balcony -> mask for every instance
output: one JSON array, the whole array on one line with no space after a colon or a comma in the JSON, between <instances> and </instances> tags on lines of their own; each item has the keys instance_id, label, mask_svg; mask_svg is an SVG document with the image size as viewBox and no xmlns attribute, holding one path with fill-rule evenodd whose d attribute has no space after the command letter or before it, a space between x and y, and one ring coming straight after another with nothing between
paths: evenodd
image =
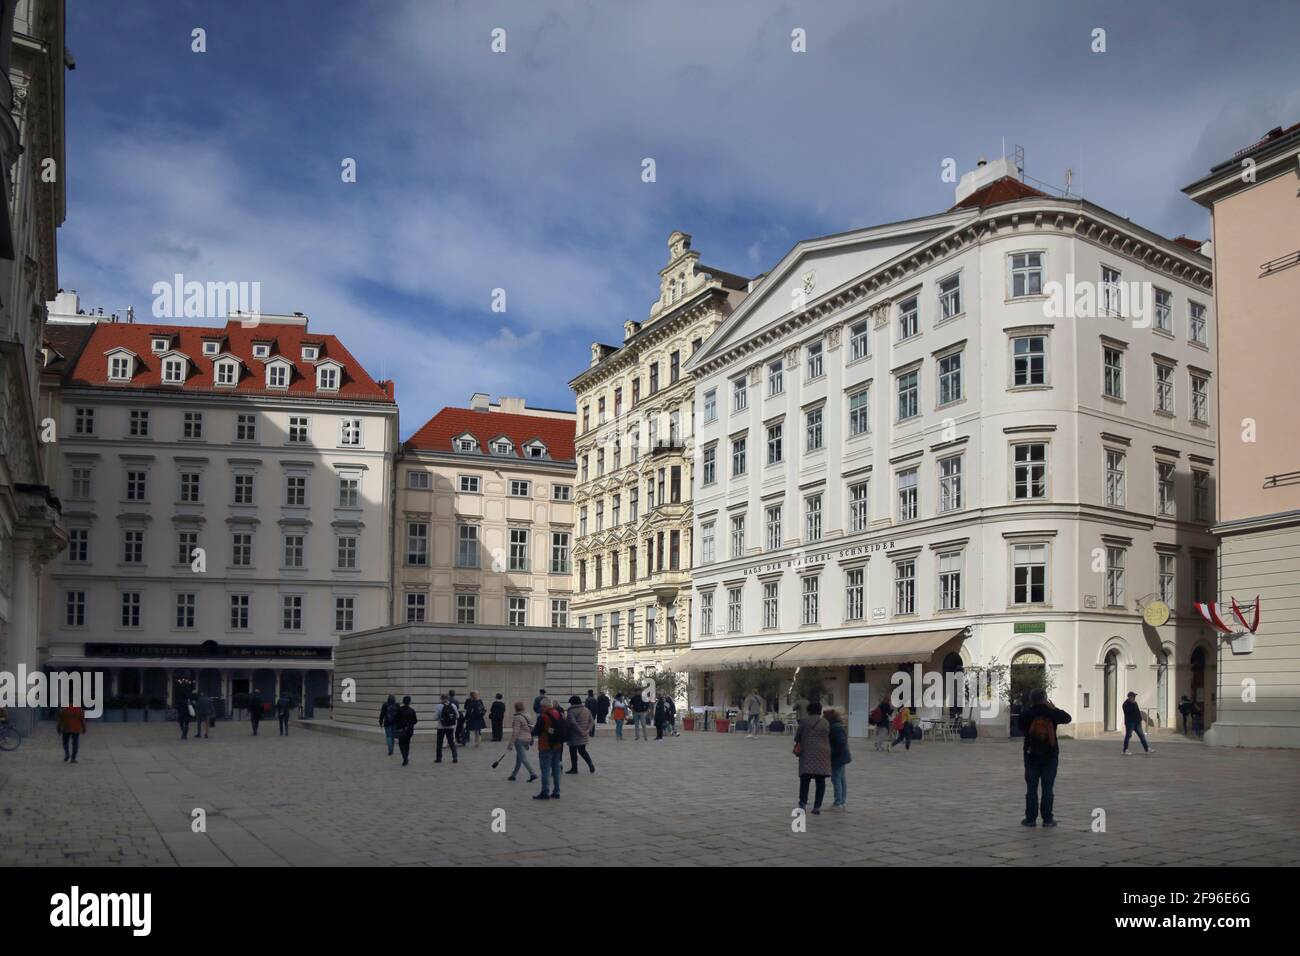
<instances>
[{"instance_id":1,"label":"balcony","mask_svg":"<svg viewBox=\"0 0 1300 956\"><path fill-rule=\"evenodd\" d=\"M658 456L664 454L683 454L686 449L686 441L682 438L677 438L659 439L654 442L648 451L651 456Z\"/></svg>"}]
</instances>

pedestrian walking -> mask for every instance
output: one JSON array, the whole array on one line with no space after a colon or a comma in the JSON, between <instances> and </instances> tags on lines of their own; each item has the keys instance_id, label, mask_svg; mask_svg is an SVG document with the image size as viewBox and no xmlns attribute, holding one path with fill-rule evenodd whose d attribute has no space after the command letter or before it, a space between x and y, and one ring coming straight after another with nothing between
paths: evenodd
<instances>
[{"instance_id":1,"label":"pedestrian walking","mask_svg":"<svg viewBox=\"0 0 1300 956\"><path fill-rule=\"evenodd\" d=\"M665 699L667 710L667 718L666 727L669 733L674 737L679 736L676 725L676 714L677 710L675 701L671 694L665 694Z\"/></svg>"},{"instance_id":2,"label":"pedestrian walking","mask_svg":"<svg viewBox=\"0 0 1300 956\"><path fill-rule=\"evenodd\" d=\"M532 732L538 741L538 753L542 790L533 798L539 800L560 799L560 781L562 770L564 748L568 734L565 724L566 718L553 704L549 698L543 698L539 703L539 714Z\"/></svg>"},{"instance_id":3,"label":"pedestrian walking","mask_svg":"<svg viewBox=\"0 0 1300 956\"><path fill-rule=\"evenodd\" d=\"M402 766L409 764L410 746L418 716L415 711L410 705L411 696L403 696L402 705L397 709L394 719L394 727L395 733L402 758Z\"/></svg>"},{"instance_id":4,"label":"pedestrian walking","mask_svg":"<svg viewBox=\"0 0 1300 956\"><path fill-rule=\"evenodd\" d=\"M582 757L588 767L590 773L595 773L594 763L587 750L590 734L594 726L594 714L576 694L569 698L570 707L567 716L573 726L571 734L567 741L572 768L566 773L574 774L578 773L578 757Z\"/></svg>"},{"instance_id":5,"label":"pedestrian walking","mask_svg":"<svg viewBox=\"0 0 1300 956\"><path fill-rule=\"evenodd\" d=\"M259 690L254 689L248 703L251 726L253 735L258 736L258 728L263 715L264 707L264 703Z\"/></svg>"},{"instance_id":6,"label":"pedestrian walking","mask_svg":"<svg viewBox=\"0 0 1300 956\"><path fill-rule=\"evenodd\" d=\"M593 725L590 731L590 736L595 736L596 732L595 724L596 722L597 702L593 689L588 689L586 699L582 702L592 716L592 721Z\"/></svg>"},{"instance_id":7,"label":"pedestrian walking","mask_svg":"<svg viewBox=\"0 0 1300 956\"><path fill-rule=\"evenodd\" d=\"M201 692L195 694L192 699L196 718L196 728L193 740L210 736L211 727L214 722L215 709L211 698Z\"/></svg>"},{"instance_id":8,"label":"pedestrian walking","mask_svg":"<svg viewBox=\"0 0 1300 956\"><path fill-rule=\"evenodd\" d=\"M178 689L176 693L176 704L177 718L180 728L180 740L188 739L190 725L195 716L195 710L188 690Z\"/></svg>"},{"instance_id":9,"label":"pedestrian walking","mask_svg":"<svg viewBox=\"0 0 1300 956\"><path fill-rule=\"evenodd\" d=\"M623 740L623 726L628 714L628 706L623 694L620 692L615 696L611 709L612 716L615 726L616 739Z\"/></svg>"},{"instance_id":10,"label":"pedestrian walking","mask_svg":"<svg viewBox=\"0 0 1300 956\"><path fill-rule=\"evenodd\" d=\"M64 753L64 762L76 763L78 758L80 736L87 731L87 723L84 709L80 706L66 706L59 709L56 727L61 736Z\"/></svg>"},{"instance_id":11,"label":"pedestrian walking","mask_svg":"<svg viewBox=\"0 0 1300 956\"><path fill-rule=\"evenodd\" d=\"M489 711L489 718L492 729L492 742L500 742L503 738L503 724L506 710L502 693L497 693Z\"/></svg>"},{"instance_id":12,"label":"pedestrian walking","mask_svg":"<svg viewBox=\"0 0 1300 956\"><path fill-rule=\"evenodd\" d=\"M815 794L812 814L819 816L825 793L826 779L832 772L830 737L830 724L822 715L821 702L811 701L806 704L807 715L799 722L795 737L795 752L798 756L798 771L800 780L799 797L799 809L806 809L810 785L815 783Z\"/></svg>"},{"instance_id":13,"label":"pedestrian walking","mask_svg":"<svg viewBox=\"0 0 1300 956\"><path fill-rule=\"evenodd\" d=\"M534 699L532 706L533 711L535 715L540 715L543 707L543 702L546 698L546 689L539 689L538 695Z\"/></svg>"},{"instance_id":14,"label":"pedestrian walking","mask_svg":"<svg viewBox=\"0 0 1300 956\"><path fill-rule=\"evenodd\" d=\"M1196 715L1199 709L1189 696L1183 695L1179 704L1178 710L1182 720L1183 734L1188 736L1188 729L1189 721L1193 722L1193 730L1194 728Z\"/></svg>"},{"instance_id":15,"label":"pedestrian walking","mask_svg":"<svg viewBox=\"0 0 1300 956\"><path fill-rule=\"evenodd\" d=\"M650 709L649 702L645 700L644 690L639 690L632 695L631 706L636 740L641 740L644 731L644 739L649 740L647 722L647 715Z\"/></svg>"},{"instance_id":16,"label":"pedestrian walking","mask_svg":"<svg viewBox=\"0 0 1300 956\"><path fill-rule=\"evenodd\" d=\"M381 706L379 714L379 724L384 731L388 755L393 754L397 731L396 720L399 706L394 695L390 694Z\"/></svg>"},{"instance_id":17,"label":"pedestrian walking","mask_svg":"<svg viewBox=\"0 0 1300 956\"><path fill-rule=\"evenodd\" d=\"M656 700L653 717L656 730L656 740L662 740L665 728L669 722L669 705L665 694L659 691L656 695Z\"/></svg>"},{"instance_id":18,"label":"pedestrian walking","mask_svg":"<svg viewBox=\"0 0 1300 956\"><path fill-rule=\"evenodd\" d=\"M453 763L458 763L456 736L457 726L460 719L460 710L454 699L454 692L440 696L441 705L437 717L437 733L435 762L442 762L442 756L444 741L449 744Z\"/></svg>"},{"instance_id":19,"label":"pedestrian walking","mask_svg":"<svg viewBox=\"0 0 1300 956\"><path fill-rule=\"evenodd\" d=\"M889 752L901 742L905 744L905 750L910 751L911 729L911 711L907 705L903 704L892 717L892 726L898 737L889 744Z\"/></svg>"},{"instance_id":20,"label":"pedestrian walking","mask_svg":"<svg viewBox=\"0 0 1300 956\"><path fill-rule=\"evenodd\" d=\"M1150 753L1151 749L1142 728L1142 722L1145 716L1136 701L1136 693L1130 690L1122 707L1125 724L1125 734L1122 752L1124 756L1129 754L1129 744L1132 734L1136 733L1146 753Z\"/></svg>"},{"instance_id":21,"label":"pedestrian walking","mask_svg":"<svg viewBox=\"0 0 1300 956\"><path fill-rule=\"evenodd\" d=\"M465 706L465 731L464 744L468 746L470 734L473 734L474 741L472 746L479 747L481 742L481 734L486 725L486 706L477 691L471 691L469 699Z\"/></svg>"},{"instance_id":22,"label":"pedestrian walking","mask_svg":"<svg viewBox=\"0 0 1300 956\"><path fill-rule=\"evenodd\" d=\"M611 702L609 697L603 689L596 698L596 702L595 715L598 724L605 724L611 708Z\"/></svg>"},{"instance_id":23,"label":"pedestrian walking","mask_svg":"<svg viewBox=\"0 0 1300 956\"><path fill-rule=\"evenodd\" d=\"M869 720L876 729L874 743L874 749L878 751L883 749L888 750L890 735L891 719L894 708L887 693L869 716Z\"/></svg>"},{"instance_id":24,"label":"pedestrian walking","mask_svg":"<svg viewBox=\"0 0 1300 956\"><path fill-rule=\"evenodd\" d=\"M1022 825L1035 828L1040 808L1043 827L1054 827L1054 785L1059 763L1059 747L1056 729L1058 725L1071 723L1071 715L1055 707L1043 688L1035 688L1030 694L1030 705L1020 714L1019 725L1024 737L1023 752L1026 786L1026 807ZM1041 785L1041 803L1038 795Z\"/></svg>"},{"instance_id":25,"label":"pedestrian walking","mask_svg":"<svg viewBox=\"0 0 1300 956\"><path fill-rule=\"evenodd\" d=\"M761 720L765 705L756 688L750 692L743 702L743 711L746 715L748 727L747 738L754 738L761 730Z\"/></svg>"},{"instance_id":26,"label":"pedestrian walking","mask_svg":"<svg viewBox=\"0 0 1300 956\"><path fill-rule=\"evenodd\" d=\"M289 722L293 707L292 700L286 692L282 692L276 702L275 708L278 720L279 730L279 735L284 736L288 735Z\"/></svg>"},{"instance_id":27,"label":"pedestrian walking","mask_svg":"<svg viewBox=\"0 0 1300 956\"><path fill-rule=\"evenodd\" d=\"M823 714L829 725L829 733L831 772L831 780L833 791L833 802L830 812L843 812L846 808L847 785L846 778L846 768L851 759L847 729L838 710L830 709Z\"/></svg>"},{"instance_id":28,"label":"pedestrian walking","mask_svg":"<svg viewBox=\"0 0 1300 956\"><path fill-rule=\"evenodd\" d=\"M525 704L521 701L516 701L514 705L514 713L512 719L512 733L511 744L514 748L516 753L516 764L508 778L511 782L515 780L521 766L529 771L528 783L534 782L538 776L528 760L528 750L532 747L533 735L532 726L525 712Z\"/></svg>"}]
</instances>

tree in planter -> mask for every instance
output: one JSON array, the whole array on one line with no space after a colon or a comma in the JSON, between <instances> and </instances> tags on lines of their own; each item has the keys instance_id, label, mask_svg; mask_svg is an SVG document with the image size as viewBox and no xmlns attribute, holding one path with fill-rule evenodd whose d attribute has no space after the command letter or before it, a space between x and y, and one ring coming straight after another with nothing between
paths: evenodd
<instances>
[{"instance_id":1,"label":"tree in planter","mask_svg":"<svg viewBox=\"0 0 1300 956\"><path fill-rule=\"evenodd\" d=\"M795 700L802 698L810 701L819 701L824 698L826 689L825 682L825 672L818 668L801 668L795 675L793 683L793 696Z\"/></svg>"},{"instance_id":2,"label":"tree in planter","mask_svg":"<svg viewBox=\"0 0 1300 956\"><path fill-rule=\"evenodd\" d=\"M621 674L609 674L598 680L598 684L609 696L614 697L621 693L627 698L643 689L644 685L640 682L625 676Z\"/></svg>"}]
</instances>

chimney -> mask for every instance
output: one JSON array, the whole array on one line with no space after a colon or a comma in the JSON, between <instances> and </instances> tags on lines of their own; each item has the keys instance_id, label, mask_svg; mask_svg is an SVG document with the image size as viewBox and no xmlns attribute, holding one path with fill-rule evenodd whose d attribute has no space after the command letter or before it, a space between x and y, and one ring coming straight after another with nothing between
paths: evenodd
<instances>
[{"instance_id":1,"label":"chimney","mask_svg":"<svg viewBox=\"0 0 1300 956\"><path fill-rule=\"evenodd\" d=\"M502 396L499 402L497 410L503 413L521 415L525 413L526 407L526 402L524 398Z\"/></svg>"},{"instance_id":2,"label":"chimney","mask_svg":"<svg viewBox=\"0 0 1300 956\"><path fill-rule=\"evenodd\" d=\"M963 175L955 190L955 202L959 203L978 190L1002 178L1019 178L1019 173L1012 159L1005 157L989 162L981 157L975 169Z\"/></svg>"},{"instance_id":3,"label":"chimney","mask_svg":"<svg viewBox=\"0 0 1300 956\"><path fill-rule=\"evenodd\" d=\"M490 396L486 393L475 393L471 396L470 403L471 410L476 411L486 412L490 410Z\"/></svg>"}]
</instances>

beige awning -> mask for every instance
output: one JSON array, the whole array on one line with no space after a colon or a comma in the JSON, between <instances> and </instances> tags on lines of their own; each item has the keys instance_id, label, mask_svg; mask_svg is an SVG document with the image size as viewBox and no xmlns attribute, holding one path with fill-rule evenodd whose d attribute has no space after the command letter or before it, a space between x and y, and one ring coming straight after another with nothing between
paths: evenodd
<instances>
[{"instance_id":1,"label":"beige awning","mask_svg":"<svg viewBox=\"0 0 1300 956\"><path fill-rule=\"evenodd\" d=\"M752 659L756 663L773 662L782 657L780 664L784 665L784 654L799 646L800 642L740 645L695 649L690 650L676 657L667 665L667 669L675 671L697 671L722 669L729 665L742 664Z\"/></svg>"},{"instance_id":2,"label":"beige awning","mask_svg":"<svg viewBox=\"0 0 1300 956\"><path fill-rule=\"evenodd\" d=\"M948 630L911 632L844 638L803 641L780 657L781 667L819 667L882 663L929 662L936 650L963 633L964 629L954 631Z\"/></svg>"}]
</instances>

